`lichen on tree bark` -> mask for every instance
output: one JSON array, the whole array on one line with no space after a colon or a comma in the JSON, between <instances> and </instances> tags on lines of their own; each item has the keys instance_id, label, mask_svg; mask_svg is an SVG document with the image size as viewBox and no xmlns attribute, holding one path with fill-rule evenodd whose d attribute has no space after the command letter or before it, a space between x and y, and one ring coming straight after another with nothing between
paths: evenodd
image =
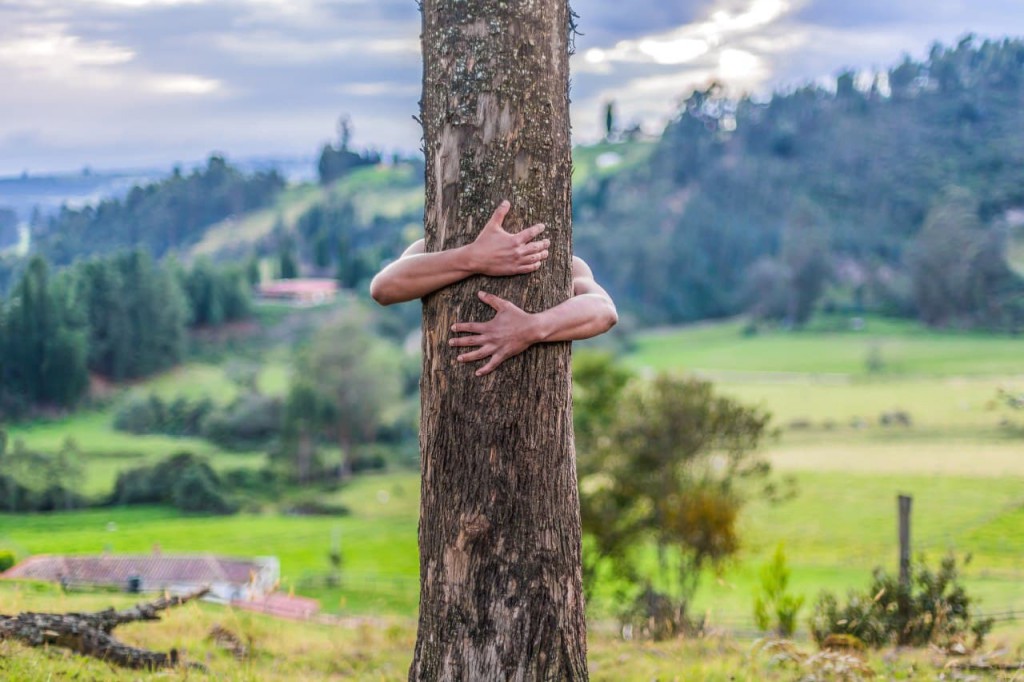
<instances>
[{"instance_id":1,"label":"lichen on tree bark","mask_svg":"<svg viewBox=\"0 0 1024 682\"><path fill-rule=\"evenodd\" d=\"M453 322L487 320L494 313L476 298L482 288L532 312L549 308L571 296L571 172L568 107L568 41L571 13L565 0L423 0L424 69L422 111L426 165L425 233L428 252L470 244L502 198L513 204L505 227L513 232L537 222L546 223L551 255L539 272L525 276L495 279L473 277L424 299L421 447L423 473L420 528L421 570L420 624L410 680L586 680L585 633L580 565L580 536L571 415L570 350L568 344L541 344L505 362L490 376L475 378L472 367L460 365L447 342Z\"/></svg>"}]
</instances>

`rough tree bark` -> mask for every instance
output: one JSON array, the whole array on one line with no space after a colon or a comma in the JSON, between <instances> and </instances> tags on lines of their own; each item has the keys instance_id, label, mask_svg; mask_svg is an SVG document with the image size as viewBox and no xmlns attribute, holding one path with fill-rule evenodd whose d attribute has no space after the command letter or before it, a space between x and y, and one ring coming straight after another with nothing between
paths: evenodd
<instances>
[{"instance_id":1,"label":"rough tree bark","mask_svg":"<svg viewBox=\"0 0 1024 682\"><path fill-rule=\"evenodd\" d=\"M201 597L210 592L208 587L188 595L162 598L121 611L111 609L90 613L22 613L15 616L0 615L0 639L11 638L30 646L58 646L124 667L150 670L178 666L180 662L177 650L172 649L168 654L130 646L118 641L111 633L120 625L131 622L160 620L159 612ZM205 669L201 664L189 663L188 667Z\"/></svg>"},{"instance_id":2,"label":"rough tree bark","mask_svg":"<svg viewBox=\"0 0 1024 682\"><path fill-rule=\"evenodd\" d=\"M472 242L502 198L513 203L504 227L514 232L537 222L546 223L551 256L536 274L506 278L473 277L424 298L421 445L422 491L419 535L421 588L418 637L409 680L587 680L585 628L580 561L580 525L572 428L569 344L543 344L503 363L494 373L478 379L473 367L460 365L447 343L453 322L487 320L494 314L475 295L483 288L533 313L553 306L571 296L571 167L568 108L568 44L572 17L566 0L422 0L424 73L422 108L426 162L426 250L450 249Z\"/></svg>"}]
</instances>

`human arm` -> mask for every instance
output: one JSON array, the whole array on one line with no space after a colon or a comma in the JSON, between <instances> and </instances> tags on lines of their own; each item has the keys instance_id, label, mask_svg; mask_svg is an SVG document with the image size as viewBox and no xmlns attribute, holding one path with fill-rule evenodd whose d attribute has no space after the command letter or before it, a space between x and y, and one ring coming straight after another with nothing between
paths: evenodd
<instances>
[{"instance_id":1,"label":"human arm","mask_svg":"<svg viewBox=\"0 0 1024 682\"><path fill-rule=\"evenodd\" d=\"M510 208L509 202L503 201L473 242L465 246L437 252L426 252L424 241L419 240L410 246L399 259L391 263L375 276L370 286L371 296L380 304L387 305L416 299L475 274L502 276L530 273L538 269L548 256L549 240L533 241L545 229L542 223L513 234L503 228L502 223Z\"/></svg>"},{"instance_id":2,"label":"human arm","mask_svg":"<svg viewBox=\"0 0 1024 682\"><path fill-rule=\"evenodd\" d=\"M451 338L449 344L454 347L477 347L458 356L458 362L473 362L489 358L487 362L475 372L478 377L491 372L505 360L522 352L535 343L580 340L603 334L617 323L618 317L614 303L605 290L595 281L591 270L583 260L573 257L573 296L547 310L536 313L527 313L510 302L483 291L478 294L482 301L495 309L495 316L486 322L472 323L455 323L451 332L471 334Z\"/></svg>"}]
</instances>

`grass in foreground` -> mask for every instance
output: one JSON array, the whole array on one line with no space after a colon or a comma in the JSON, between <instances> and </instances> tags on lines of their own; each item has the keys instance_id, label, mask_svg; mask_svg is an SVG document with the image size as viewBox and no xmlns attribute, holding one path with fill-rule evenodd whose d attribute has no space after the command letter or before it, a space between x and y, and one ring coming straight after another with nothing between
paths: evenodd
<instances>
[{"instance_id":1,"label":"grass in foreground","mask_svg":"<svg viewBox=\"0 0 1024 682\"><path fill-rule=\"evenodd\" d=\"M204 664L210 672L165 671L151 677L175 680L223 680L227 682L353 680L383 682L405 680L415 641L415 624L409 619L346 619L329 624L286 622L210 604L191 604L168 612L162 622L129 625L117 630L125 641L157 650L180 649L184 659ZM755 643L723 637L653 643L628 642L599 627L589 632L589 667L592 681L645 682L652 680L700 680L704 682L771 682L797 679L804 670L778 664ZM152 676L116 668L57 649L31 649L12 642L0 642L0 677L11 682L34 682L38 680L99 680L111 682L146 679ZM122 595L64 595L52 589L27 585L0 584L0 612L88 610L127 606L133 602ZM940 660L924 651L872 654L867 665L883 679L938 679ZM207 638L215 624L228 629L250 645L250 657L239 662ZM800 646L810 653L810 645Z\"/></svg>"}]
</instances>

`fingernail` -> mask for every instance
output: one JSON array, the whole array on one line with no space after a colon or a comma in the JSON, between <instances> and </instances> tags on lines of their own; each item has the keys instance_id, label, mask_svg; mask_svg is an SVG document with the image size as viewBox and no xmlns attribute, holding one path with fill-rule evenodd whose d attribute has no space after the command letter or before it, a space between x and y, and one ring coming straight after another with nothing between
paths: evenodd
<instances>
[{"instance_id":1,"label":"fingernail","mask_svg":"<svg viewBox=\"0 0 1024 682\"><path fill-rule=\"evenodd\" d=\"M502 206L510 206L510 202L506 199L507 200L503 200L501 203Z\"/></svg>"},{"instance_id":2,"label":"fingernail","mask_svg":"<svg viewBox=\"0 0 1024 682\"><path fill-rule=\"evenodd\" d=\"M456 326L454 323L451 327L451 331L456 331Z\"/></svg>"},{"instance_id":3,"label":"fingernail","mask_svg":"<svg viewBox=\"0 0 1024 682\"><path fill-rule=\"evenodd\" d=\"M454 346L455 344L455 340L450 338L449 343L450 346Z\"/></svg>"}]
</instances>

